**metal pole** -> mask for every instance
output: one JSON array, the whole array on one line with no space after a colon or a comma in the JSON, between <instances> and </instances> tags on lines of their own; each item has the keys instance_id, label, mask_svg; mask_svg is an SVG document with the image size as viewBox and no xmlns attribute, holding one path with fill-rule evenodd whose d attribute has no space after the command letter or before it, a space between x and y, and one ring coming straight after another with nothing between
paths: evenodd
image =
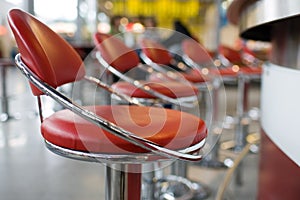
<instances>
[{"instance_id":1,"label":"metal pole","mask_svg":"<svg viewBox=\"0 0 300 200\"><path fill-rule=\"evenodd\" d=\"M141 165L121 164L110 164L112 165L107 164L106 167L106 178L105 199L108 200L140 200L141 196Z\"/></svg>"}]
</instances>

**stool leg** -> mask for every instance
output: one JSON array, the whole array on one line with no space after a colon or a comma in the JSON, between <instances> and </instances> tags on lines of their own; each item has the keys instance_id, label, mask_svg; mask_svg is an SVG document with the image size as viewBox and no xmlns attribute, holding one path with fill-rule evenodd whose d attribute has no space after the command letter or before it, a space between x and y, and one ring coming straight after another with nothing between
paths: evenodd
<instances>
[{"instance_id":1,"label":"stool leg","mask_svg":"<svg viewBox=\"0 0 300 200\"><path fill-rule=\"evenodd\" d=\"M218 115L217 88L212 87L208 89L201 89L201 98L199 107L200 109L200 116L205 119L207 124L212 124L217 122L214 120L218 120ZM193 199L206 199L210 194L210 189L204 184L199 182L195 182L187 179L187 175L188 163L186 162L177 160L172 164L171 169L171 174L176 176L178 179L178 186L180 183L180 179L184 178L194 186L190 189L193 191ZM213 128L212 133L208 135L207 142L214 146L210 152L198 165L202 166L217 168L221 168L226 166L222 162L218 161L219 142L218 141L220 134L215 133ZM182 193L182 192L176 191Z\"/></svg>"},{"instance_id":2,"label":"stool leg","mask_svg":"<svg viewBox=\"0 0 300 200\"><path fill-rule=\"evenodd\" d=\"M237 120L238 120L236 129L235 138L235 145L234 150L236 151L240 151L246 144L246 139L248 132L249 120L247 116L248 104L248 92L250 81L248 77L242 74L238 76L238 81L237 102L237 106L236 110L237 114Z\"/></svg>"},{"instance_id":3,"label":"stool leg","mask_svg":"<svg viewBox=\"0 0 300 200\"><path fill-rule=\"evenodd\" d=\"M155 193L156 193L155 181L157 178L154 170L149 172L143 174L143 195L142 193L143 199L148 200L154 200L156 197Z\"/></svg>"},{"instance_id":4,"label":"stool leg","mask_svg":"<svg viewBox=\"0 0 300 200\"><path fill-rule=\"evenodd\" d=\"M140 200L141 198L141 165L121 164L114 164L110 165L106 165L106 180L105 199L108 200Z\"/></svg>"},{"instance_id":5,"label":"stool leg","mask_svg":"<svg viewBox=\"0 0 300 200\"><path fill-rule=\"evenodd\" d=\"M220 122L219 111L220 113L219 106L218 98L219 94L219 83L218 86L214 86L211 90L205 92L206 94L206 99L204 100L208 101L205 104L207 108L209 108L208 112L206 113L211 113L204 116L207 122L207 124L211 124L211 127L209 131L210 133L208 134L207 143L211 145L211 151L205 156L201 162L200 161L198 165L213 168L224 168L226 167L223 162L219 161L219 150L220 146L219 139L220 135L219 120ZM210 100L211 98L211 102L210 104Z\"/></svg>"},{"instance_id":6,"label":"stool leg","mask_svg":"<svg viewBox=\"0 0 300 200\"><path fill-rule=\"evenodd\" d=\"M183 161L178 160L174 162L171 169L171 174L176 175L182 177L187 177L187 163L184 161Z\"/></svg>"},{"instance_id":7,"label":"stool leg","mask_svg":"<svg viewBox=\"0 0 300 200\"><path fill-rule=\"evenodd\" d=\"M246 138L248 134L249 122L250 124L249 119L246 113L247 113L248 107L248 91L250 82L249 77L246 76L242 74L240 74L238 78L237 105L237 124L235 134L235 145L233 150L237 152L239 152L243 149L246 144ZM242 164L241 162L236 172L236 184L241 185L242 185L243 181L242 180Z\"/></svg>"}]
</instances>

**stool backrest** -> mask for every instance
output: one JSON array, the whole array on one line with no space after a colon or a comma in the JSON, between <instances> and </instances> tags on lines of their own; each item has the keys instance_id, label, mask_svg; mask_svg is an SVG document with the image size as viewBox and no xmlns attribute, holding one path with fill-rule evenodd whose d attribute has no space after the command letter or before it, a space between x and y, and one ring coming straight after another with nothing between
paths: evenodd
<instances>
[{"instance_id":1,"label":"stool backrest","mask_svg":"<svg viewBox=\"0 0 300 200\"><path fill-rule=\"evenodd\" d=\"M66 83L72 82L82 78L85 74L85 69L81 58L80 57L70 44L44 24L31 15L19 9L11 9L8 14L8 21L15 38L22 60L30 69L34 73L43 81L55 88ZM32 90L34 95L40 95L43 93L31 84Z\"/></svg>"},{"instance_id":2,"label":"stool backrest","mask_svg":"<svg viewBox=\"0 0 300 200\"><path fill-rule=\"evenodd\" d=\"M108 64L116 69L121 72L125 72L137 66L140 62L137 52L136 52L131 48L125 45L125 43L118 38L114 36L112 36L108 34L100 33L99 32L94 34L94 41L96 45L96 47L99 51L100 52L102 57Z\"/></svg>"},{"instance_id":3,"label":"stool backrest","mask_svg":"<svg viewBox=\"0 0 300 200\"><path fill-rule=\"evenodd\" d=\"M229 62L236 64L240 64L242 61L241 55L239 51L227 46L221 45L220 45L218 49L220 54L222 54L225 58L229 60Z\"/></svg>"},{"instance_id":4,"label":"stool backrest","mask_svg":"<svg viewBox=\"0 0 300 200\"><path fill-rule=\"evenodd\" d=\"M207 63L212 61L212 59L210 55L199 43L192 39L185 39L182 43L182 50L184 54L190 58L190 59L199 64L203 63Z\"/></svg>"},{"instance_id":5,"label":"stool backrest","mask_svg":"<svg viewBox=\"0 0 300 200\"><path fill-rule=\"evenodd\" d=\"M140 41L140 45L144 54L155 63L164 65L168 65L171 64L172 60L173 59L168 50L164 46L153 40L144 38Z\"/></svg>"}]
</instances>

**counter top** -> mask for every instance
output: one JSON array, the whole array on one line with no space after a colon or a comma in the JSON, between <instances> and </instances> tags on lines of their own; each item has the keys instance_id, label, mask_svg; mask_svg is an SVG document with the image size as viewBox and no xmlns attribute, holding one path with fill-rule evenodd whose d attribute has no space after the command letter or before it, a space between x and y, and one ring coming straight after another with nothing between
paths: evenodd
<instances>
[{"instance_id":1,"label":"counter top","mask_svg":"<svg viewBox=\"0 0 300 200\"><path fill-rule=\"evenodd\" d=\"M241 37L248 39L267 41L271 41L271 35L273 26L281 22L295 18L300 18L300 2L293 0L284 0L286 1L278 0L234 0L229 7L227 13L228 20L232 23L238 25L240 29Z\"/></svg>"}]
</instances>

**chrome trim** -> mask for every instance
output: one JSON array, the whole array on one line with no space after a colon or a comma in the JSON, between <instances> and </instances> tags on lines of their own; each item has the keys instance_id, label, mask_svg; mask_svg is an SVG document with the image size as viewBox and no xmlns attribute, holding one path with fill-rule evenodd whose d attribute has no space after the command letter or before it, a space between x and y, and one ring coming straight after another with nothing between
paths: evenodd
<instances>
[{"instance_id":1,"label":"chrome trim","mask_svg":"<svg viewBox=\"0 0 300 200\"><path fill-rule=\"evenodd\" d=\"M56 145L46 140L45 141L46 147L51 151L56 154L61 155L61 156L73 159L78 160L93 162L102 162L102 161L107 164L111 163L115 164L119 162L119 163L126 164L139 164L149 162L153 162L155 157L155 162L158 161L162 161L171 158L166 158L165 156L157 158L157 154L147 153L141 153L119 154L107 154L88 152L72 150L73 149L64 148ZM190 153L194 152L198 149L203 147L206 141L205 139L193 147L190 147L179 151L186 153Z\"/></svg>"},{"instance_id":2,"label":"chrome trim","mask_svg":"<svg viewBox=\"0 0 300 200\"><path fill-rule=\"evenodd\" d=\"M239 17L239 25L242 36L247 38L261 40L270 40L271 32L269 31L270 27L268 24L273 23L277 23L277 22L289 20L291 18L295 17L299 17L300 11L300 5L299 1L295 0L284 0L286 1L278 0L261 0L246 6L243 10L240 10ZM260 27L258 30L258 25ZM259 31L254 31L255 29ZM251 33L251 38L250 36ZM252 30L253 27L253 31Z\"/></svg>"},{"instance_id":3,"label":"chrome trim","mask_svg":"<svg viewBox=\"0 0 300 200\"><path fill-rule=\"evenodd\" d=\"M161 76L166 76L171 79L175 81L178 81L186 84L190 84L195 86L199 91L210 91L212 87L213 81L206 81L202 83L193 83L185 79L180 73L167 70L162 67L156 63L155 63L150 59L142 52L140 54L141 59L148 65L155 70L156 70L156 73L160 73L164 75ZM184 55L182 57L183 62L185 62L189 67L191 69L201 70L204 66L209 66L209 64L208 63L204 64L206 65L200 66L190 59L188 56ZM139 66L139 68L146 70L145 65L143 66ZM210 78L215 79L215 78L210 77Z\"/></svg>"},{"instance_id":4,"label":"chrome trim","mask_svg":"<svg viewBox=\"0 0 300 200\"><path fill-rule=\"evenodd\" d=\"M248 39L267 41L270 41L273 33L272 28L274 24L291 20L291 19L300 17L300 1L294 0L285 0L287 1L279 0L236 0L229 6L228 13L228 17L231 22L239 25L241 36ZM293 28L298 30L298 27Z\"/></svg>"},{"instance_id":5,"label":"chrome trim","mask_svg":"<svg viewBox=\"0 0 300 200\"><path fill-rule=\"evenodd\" d=\"M165 69L168 67L164 67L154 62L142 52L140 54L140 58L148 65L152 67L155 71L161 73L165 76L175 81L177 81L186 84L192 84L189 81L184 78L183 77L178 71L174 70L173 71L168 69Z\"/></svg>"},{"instance_id":6,"label":"chrome trim","mask_svg":"<svg viewBox=\"0 0 300 200\"><path fill-rule=\"evenodd\" d=\"M270 61L275 64L281 66L294 69L300 70L300 31L299 27L300 21L300 15L296 18L292 18L273 25L271 42L272 46L272 50L270 56ZM300 7L299 10L300 13ZM299 3L300 6L300 2Z\"/></svg>"},{"instance_id":7,"label":"chrome trim","mask_svg":"<svg viewBox=\"0 0 300 200\"><path fill-rule=\"evenodd\" d=\"M270 57L270 61L274 64L300 70L300 62L299 58L300 48L300 31L299 27L300 21L300 5L299 1L291 0L281 1L283 0L262 0L258 1L256 0L248 5L246 0L237 0L232 3L229 15L234 16L233 20L239 19L239 25L242 38L266 41L270 41L272 45L272 49Z\"/></svg>"},{"instance_id":8,"label":"chrome trim","mask_svg":"<svg viewBox=\"0 0 300 200\"><path fill-rule=\"evenodd\" d=\"M158 145L153 142L137 136L130 132L98 116L92 112L85 109L80 106L67 97L57 91L52 87L45 83L39 78L22 62L20 53L15 56L15 61L19 70L25 75L28 80L44 93L63 106L81 117L94 124L104 129L112 134L144 149L164 157L181 159L183 160L198 161L202 159L203 155L195 155L187 154L185 150L176 151L168 149ZM198 150L206 143L202 140L200 143L193 146ZM189 147L189 149L193 147Z\"/></svg>"},{"instance_id":9,"label":"chrome trim","mask_svg":"<svg viewBox=\"0 0 300 200\"><path fill-rule=\"evenodd\" d=\"M111 87L105 83L94 77L90 76L85 76L84 79L90 82L95 84L100 87L108 91L112 94L115 95L120 98L124 100L126 100L126 102L131 104L140 106L144 106L144 105L140 103L137 99L131 98L130 96L123 94L119 93Z\"/></svg>"},{"instance_id":10,"label":"chrome trim","mask_svg":"<svg viewBox=\"0 0 300 200\"><path fill-rule=\"evenodd\" d=\"M167 70L161 66L155 63L142 52L140 52L139 56L146 64L150 66L157 71L163 73L163 74L167 74L168 70Z\"/></svg>"}]
</instances>

